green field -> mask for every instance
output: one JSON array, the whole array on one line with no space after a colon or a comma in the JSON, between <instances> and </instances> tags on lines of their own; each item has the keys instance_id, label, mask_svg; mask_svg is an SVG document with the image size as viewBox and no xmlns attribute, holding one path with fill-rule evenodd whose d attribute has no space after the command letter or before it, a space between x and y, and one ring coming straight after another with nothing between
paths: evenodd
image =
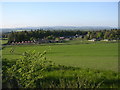
<instances>
[{"instance_id":1,"label":"green field","mask_svg":"<svg viewBox=\"0 0 120 90\"><path fill-rule=\"evenodd\" d=\"M0 40L0 44L5 44L9 41L7 39L5 40Z\"/></svg>"},{"instance_id":2,"label":"green field","mask_svg":"<svg viewBox=\"0 0 120 90\"><path fill-rule=\"evenodd\" d=\"M46 56L48 61L49 59L57 64L61 64L61 65L77 67L87 68L103 70L107 70L118 71L118 43L102 43L102 42L100 43L82 44L74 44L74 43L70 45L55 45L51 44L47 45L27 45L11 46L7 46L3 49L2 53L2 57L10 60L16 59L22 56L22 53L26 51L31 51L35 50L37 52L42 52L46 50L47 52ZM12 49L15 51L12 53L10 53L11 48Z\"/></svg>"},{"instance_id":3,"label":"green field","mask_svg":"<svg viewBox=\"0 0 120 90\"><path fill-rule=\"evenodd\" d=\"M82 42L78 40L74 41L71 41L63 43L56 43L32 45L19 45L7 46L3 46L2 52L2 56L3 74L3 87L11 88L16 86L17 85L21 84L24 89L25 88L76 88L118 88L120 79L118 77L120 74L116 71L118 71L118 43L108 42L87 42L89 41ZM37 52L43 53L45 50L46 52L45 56L47 61L52 61L56 64L51 63L51 64L46 62L42 63L42 57L44 57L44 55L43 54L41 58L41 54L37 54ZM31 51L26 54L26 56L22 53L26 52L24 51ZM31 53L35 50L36 53ZM31 83L31 80L35 82ZM17 87L21 87L22 86L17 86ZM10 82L8 81L12 81L12 83ZM18 84L15 83L17 82Z\"/></svg>"}]
</instances>

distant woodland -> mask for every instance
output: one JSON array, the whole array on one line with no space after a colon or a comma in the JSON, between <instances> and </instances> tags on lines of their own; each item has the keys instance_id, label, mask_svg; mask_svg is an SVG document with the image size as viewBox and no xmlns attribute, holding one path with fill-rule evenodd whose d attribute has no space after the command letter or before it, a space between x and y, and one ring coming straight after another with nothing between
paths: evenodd
<instances>
[{"instance_id":1,"label":"distant woodland","mask_svg":"<svg viewBox=\"0 0 120 90\"><path fill-rule=\"evenodd\" d=\"M89 40L94 38L98 40L108 39L113 40L118 40L120 39L119 30L117 29L106 30L92 31L87 31L73 30L75 31L71 30L73 31L69 30L48 30L36 29L38 30L24 31L16 32L15 30L13 33L13 31L10 33L4 34L3 33L2 38L8 38L8 43L16 42L29 41L37 41L43 39L47 40L51 40L60 39L58 38L62 37L73 39L71 38L76 37L86 40Z\"/></svg>"}]
</instances>

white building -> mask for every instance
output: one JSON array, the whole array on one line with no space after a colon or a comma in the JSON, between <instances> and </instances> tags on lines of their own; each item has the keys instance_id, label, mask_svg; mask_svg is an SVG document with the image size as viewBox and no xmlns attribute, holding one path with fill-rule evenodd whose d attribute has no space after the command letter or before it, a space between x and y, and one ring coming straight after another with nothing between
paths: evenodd
<instances>
[{"instance_id":1,"label":"white building","mask_svg":"<svg viewBox=\"0 0 120 90\"><path fill-rule=\"evenodd\" d=\"M96 41L96 39L90 39L92 40L87 40L90 41Z\"/></svg>"},{"instance_id":2,"label":"white building","mask_svg":"<svg viewBox=\"0 0 120 90\"><path fill-rule=\"evenodd\" d=\"M101 40L104 41L109 41L109 39L103 39L105 40Z\"/></svg>"}]
</instances>

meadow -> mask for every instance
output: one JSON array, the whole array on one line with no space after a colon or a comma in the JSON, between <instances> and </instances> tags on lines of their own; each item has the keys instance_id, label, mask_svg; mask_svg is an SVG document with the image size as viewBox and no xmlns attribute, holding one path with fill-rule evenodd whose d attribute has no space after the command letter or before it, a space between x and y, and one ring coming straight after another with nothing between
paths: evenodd
<instances>
[{"instance_id":1,"label":"meadow","mask_svg":"<svg viewBox=\"0 0 120 90\"><path fill-rule=\"evenodd\" d=\"M3 67L5 70L5 77L3 80L3 86L6 87L11 87L15 85L12 85L8 84L9 80L7 80L8 75L12 75L9 73L13 72L11 73L16 76L13 78L17 78L19 76L18 82L22 84L19 86L18 84L18 87L26 87L32 88L30 87L37 88L118 88L118 82L119 80L118 75L119 77L118 70L118 43L116 42L81 42L77 40L78 41L72 41L64 43L58 43L31 45L12 45L3 47L2 53L3 63ZM46 69L42 71L42 75L41 73L37 75L41 77L43 74L43 77L38 79L33 83L29 85L25 85L30 82L29 79L23 79L23 76L27 75L27 78L29 74L27 74L24 70L28 70L29 69L29 72L34 71L30 69L32 68L26 68L30 65L34 63L34 57L36 61L38 58L39 60L39 55L38 57L28 53L28 56L26 56L28 60L27 62L31 59L32 63L28 63L24 67L24 65L19 66L21 68L17 70L12 72L13 68L13 66L12 68L13 62L18 68L19 63L16 65L15 62L20 60L20 57L25 59L23 53L26 51L31 52L35 51L36 53L38 52L43 53L44 51L46 52L45 56L47 61L51 61L55 63L55 66L54 64L48 65L50 64L39 64L42 65ZM33 73L31 74L31 72L29 77L33 79ZM35 65L33 65L33 68L39 67ZM24 82L24 83L20 81L23 80ZM10 71L8 71L9 69L10 67ZM21 62L25 63L24 61ZM23 71L21 71L22 68L23 70ZM44 66L47 65L49 66Z\"/></svg>"},{"instance_id":2,"label":"meadow","mask_svg":"<svg viewBox=\"0 0 120 90\"><path fill-rule=\"evenodd\" d=\"M37 52L42 52L46 50L47 54L46 53L46 58L51 61L55 62L56 64L60 64L62 65L78 67L87 68L99 69L103 70L107 70L118 71L118 44L116 43L94 43L90 44L81 44L63 45L51 45L53 44L47 45L24 45L12 46L8 46L3 49L2 56L3 58L12 59L12 60L15 59L19 58L22 54L23 52L27 51L31 51L35 50ZM9 51L12 49L14 49L14 52L12 53Z\"/></svg>"}]
</instances>

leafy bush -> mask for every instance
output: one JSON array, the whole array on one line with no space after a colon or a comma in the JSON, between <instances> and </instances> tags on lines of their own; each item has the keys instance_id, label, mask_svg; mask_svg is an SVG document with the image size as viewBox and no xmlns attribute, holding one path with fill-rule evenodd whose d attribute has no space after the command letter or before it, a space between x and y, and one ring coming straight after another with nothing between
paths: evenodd
<instances>
[{"instance_id":1,"label":"leafy bush","mask_svg":"<svg viewBox=\"0 0 120 90\"><path fill-rule=\"evenodd\" d=\"M35 53L35 51L31 52L27 52L23 53L23 56L19 59L18 59L14 65L9 68L6 69L8 69L6 73L7 75L8 73L9 81L12 85L15 81L17 85L17 87L26 88L35 88L36 84L35 86L37 80L43 78L43 76L42 72L47 69L50 65L51 65L53 64L49 61L46 61L46 57L44 56L46 53L47 52L41 53Z\"/></svg>"}]
</instances>

